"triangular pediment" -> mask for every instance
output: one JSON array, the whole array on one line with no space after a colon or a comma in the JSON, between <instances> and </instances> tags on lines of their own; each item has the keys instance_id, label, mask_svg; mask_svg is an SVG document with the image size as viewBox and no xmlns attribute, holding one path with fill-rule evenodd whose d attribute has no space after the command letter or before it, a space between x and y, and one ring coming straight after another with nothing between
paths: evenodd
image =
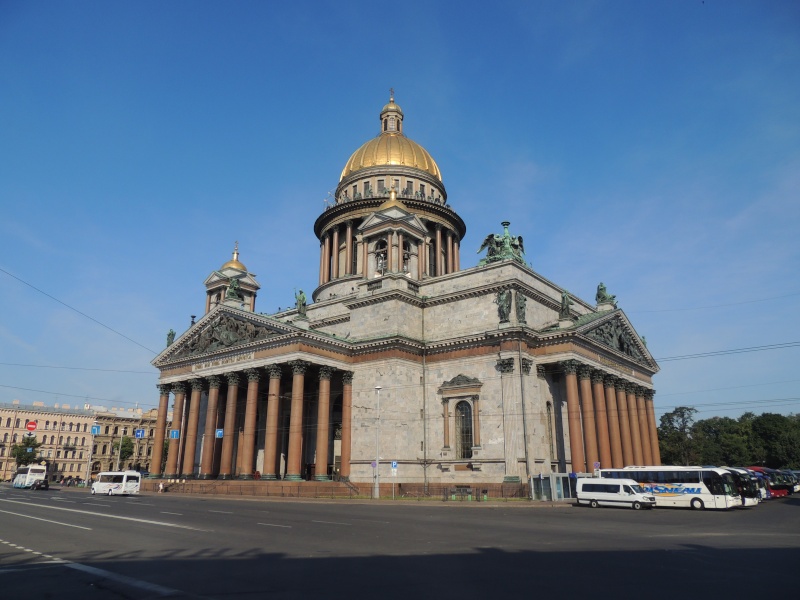
<instances>
[{"instance_id":1,"label":"triangular pediment","mask_svg":"<svg viewBox=\"0 0 800 600\"><path fill-rule=\"evenodd\" d=\"M657 368L656 363L642 339L636 332L622 310L618 309L613 311L607 316L593 320L582 327L577 327L577 332L596 343L609 348L630 358L635 361L653 368Z\"/></svg>"},{"instance_id":2,"label":"triangular pediment","mask_svg":"<svg viewBox=\"0 0 800 600\"><path fill-rule=\"evenodd\" d=\"M417 216L405 210L399 206L393 205L369 215L357 230L361 232L371 232L379 229L385 226L402 227L410 232L414 232L421 237L425 236L426 230L424 225Z\"/></svg>"},{"instance_id":3,"label":"triangular pediment","mask_svg":"<svg viewBox=\"0 0 800 600\"><path fill-rule=\"evenodd\" d=\"M255 279L255 275L251 273L247 273L240 270L229 267L221 270L216 270L211 273L203 283L208 287L216 283L223 282L226 284L232 279L237 279L240 285L244 284L245 287L250 287L257 290L260 286Z\"/></svg>"},{"instance_id":4,"label":"triangular pediment","mask_svg":"<svg viewBox=\"0 0 800 600\"><path fill-rule=\"evenodd\" d=\"M165 364L211 354L233 350L275 337L298 331L293 326L283 323L268 323L263 317L224 306L220 306L210 312L188 330L177 340L151 362L156 367Z\"/></svg>"}]
</instances>

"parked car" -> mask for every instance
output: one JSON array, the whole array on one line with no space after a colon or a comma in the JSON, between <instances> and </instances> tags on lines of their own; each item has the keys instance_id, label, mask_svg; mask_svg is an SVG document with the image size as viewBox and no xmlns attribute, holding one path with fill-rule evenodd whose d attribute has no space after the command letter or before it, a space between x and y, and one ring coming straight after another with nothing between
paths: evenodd
<instances>
[{"instance_id":1,"label":"parked car","mask_svg":"<svg viewBox=\"0 0 800 600\"><path fill-rule=\"evenodd\" d=\"M47 479L39 479L34 481L30 489L35 490L49 490L49 484Z\"/></svg>"}]
</instances>

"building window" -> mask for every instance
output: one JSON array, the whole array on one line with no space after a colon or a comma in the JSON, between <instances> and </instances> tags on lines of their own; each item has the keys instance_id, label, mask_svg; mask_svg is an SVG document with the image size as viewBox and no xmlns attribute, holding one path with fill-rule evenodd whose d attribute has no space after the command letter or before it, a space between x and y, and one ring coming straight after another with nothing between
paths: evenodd
<instances>
[{"instance_id":1,"label":"building window","mask_svg":"<svg viewBox=\"0 0 800 600\"><path fill-rule=\"evenodd\" d=\"M117 435L119 430L119 427L117 426L115 426L113 431L114 435Z\"/></svg>"},{"instance_id":2,"label":"building window","mask_svg":"<svg viewBox=\"0 0 800 600\"><path fill-rule=\"evenodd\" d=\"M107 448L108 448L107 444L104 444L102 448L102 453L104 456L107 452Z\"/></svg>"},{"instance_id":3,"label":"building window","mask_svg":"<svg viewBox=\"0 0 800 600\"><path fill-rule=\"evenodd\" d=\"M6 427L10 427L11 425L11 418L9 417L6 422Z\"/></svg>"},{"instance_id":4,"label":"building window","mask_svg":"<svg viewBox=\"0 0 800 600\"><path fill-rule=\"evenodd\" d=\"M106 427L105 425L105 433L106 435L109 434L110 428L111 427L107 425Z\"/></svg>"},{"instance_id":5,"label":"building window","mask_svg":"<svg viewBox=\"0 0 800 600\"><path fill-rule=\"evenodd\" d=\"M364 197L367 198L372 196L371 185L369 181L365 181L363 185L364 185Z\"/></svg>"},{"instance_id":6,"label":"building window","mask_svg":"<svg viewBox=\"0 0 800 600\"><path fill-rule=\"evenodd\" d=\"M47 430L49 429L50 422L46 420L44 429Z\"/></svg>"},{"instance_id":7,"label":"building window","mask_svg":"<svg viewBox=\"0 0 800 600\"><path fill-rule=\"evenodd\" d=\"M83 451L79 452L79 454L78 458L81 459L83 458L83 452L81 452Z\"/></svg>"},{"instance_id":8,"label":"building window","mask_svg":"<svg viewBox=\"0 0 800 600\"><path fill-rule=\"evenodd\" d=\"M152 428L149 431L149 437L153 437L154 431Z\"/></svg>"},{"instance_id":9,"label":"building window","mask_svg":"<svg viewBox=\"0 0 800 600\"><path fill-rule=\"evenodd\" d=\"M15 422L15 427L18 428L20 427L20 422L21 422L19 418L17 418Z\"/></svg>"},{"instance_id":10,"label":"building window","mask_svg":"<svg viewBox=\"0 0 800 600\"><path fill-rule=\"evenodd\" d=\"M399 193L400 189L400 179L394 179L394 187L395 191Z\"/></svg>"},{"instance_id":11,"label":"building window","mask_svg":"<svg viewBox=\"0 0 800 600\"><path fill-rule=\"evenodd\" d=\"M425 200L425 186L424 184L420 184L420 194L423 200L424 198Z\"/></svg>"},{"instance_id":12,"label":"building window","mask_svg":"<svg viewBox=\"0 0 800 600\"><path fill-rule=\"evenodd\" d=\"M56 453L56 458L60 458L61 456L61 452L59 449Z\"/></svg>"},{"instance_id":13,"label":"building window","mask_svg":"<svg viewBox=\"0 0 800 600\"><path fill-rule=\"evenodd\" d=\"M457 403L455 409L455 431L456 439L455 450L457 459L467 459L472 458L473 432L472 407L468 401L462 400Z\"/></svg>"},{"instance_id":14,"label":"building window","mask_svg":"<svg viewBox=\"0 0 800 600\"><path fill-rule=\"evenodd\" d=\"M385 191L385 181L382 179L378 179L377 181L377 185L378 193L382 195Z\"/></svg>"}]
</instances>

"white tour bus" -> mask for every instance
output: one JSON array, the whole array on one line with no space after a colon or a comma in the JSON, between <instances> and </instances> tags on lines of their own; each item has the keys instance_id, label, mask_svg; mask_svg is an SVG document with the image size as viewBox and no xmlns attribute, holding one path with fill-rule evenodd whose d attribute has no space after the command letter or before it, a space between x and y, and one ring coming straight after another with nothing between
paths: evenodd
<instances>
[{"instance_id":1,"label":"white tour bus","mask_svg":"<svg viewBox=\"0 0 800 600\"><path fill-rule=\"evenodd\" d=\"M27 466L19 467L16 472L12 485L15 488L31 488L36 481L47 480L47 468L43 465L29 465Z\"/></svg>"},{"instance_id":2,"label":"white tour bus","mask_svg":"<svg viewBox=\"0 0 800 600\"><path fill-rule=\"evenodd\" d=\"M648 492L656 496L656 507L690 507L694 509L726 509L742 506L742 500L731 474L724 469L716 468L673 466L632 466L619 469L600 469L599 474L602 478L632 479Z\"/></svg>"},{"instance_id":3,"label":"white tour bus","mask_svg":"<svg viewBox=\"0 0 800 600\"><path fill-rule=\"evenodd\" d=\"M91 494L118 495L123 495L138 494L140 489L140 473L133 471L120 471L118 472L102 472L97 475L97 479L92 483L91 490Z\"/></svg>"},{"instance_id":4,"label":"white tour bus","mask_svg":"<svg viewBox=\"0 0 800 600\"><path fill-rule=\"evenodd\" d=\"M576 481L576 493L578 505L586 504L594 508L601 506L628 506L636 510L656 507L655 497L641 488L637 482L631 479L613 479L582 477Z\"/></svg>"}]
</instances>

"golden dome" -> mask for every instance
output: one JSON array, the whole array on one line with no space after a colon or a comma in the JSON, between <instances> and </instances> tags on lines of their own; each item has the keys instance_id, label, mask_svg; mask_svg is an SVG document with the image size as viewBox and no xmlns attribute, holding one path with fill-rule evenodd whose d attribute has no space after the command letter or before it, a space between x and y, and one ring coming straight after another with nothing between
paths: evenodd
<instances>
[{"instance_id":1,"label":"golden dome","mask_svg":"<svg viewBox=\"0 0 800 600\"><path fill-rule=\"evenodd\" d=\"M383 166L399 166L415 168L423 171L442 181L441 173L437 164L428 152L422 146L406 137L402 132L403 111L394 101L393 93L389 103L384 106L380 114L382 132L375 138L368 141L355 151L345 165L340 178L340 182L346 177L362 169Z\"/></svg>"},{"instance_id":2,"label":"golden dome","mask_svg":"<svg viewBox=\"0 0 800 600\"><path fill-rule=\"evenodd\" d=\"M247 272L247 268L238 260L239 255L238 248L238 241L237 241L234 248L233 255L231 260L223 264L220 270L223 270L227 268L232 268Z\"/></svg>"},{"instance_id":3,"label":"golden dome","mask_svg":"<svg viewBox=\"0 0 800 600\"><path fill-rule=\"evenodd\" d=\"M432 157L422 146L400 134L393 134L383 133L377 137L367 142L354 152L343 169L340 180L357 171L369 167L391 165L413 167L429 173L441 181L441 174L438 166Z\"/></svg>"}]
</instances>

